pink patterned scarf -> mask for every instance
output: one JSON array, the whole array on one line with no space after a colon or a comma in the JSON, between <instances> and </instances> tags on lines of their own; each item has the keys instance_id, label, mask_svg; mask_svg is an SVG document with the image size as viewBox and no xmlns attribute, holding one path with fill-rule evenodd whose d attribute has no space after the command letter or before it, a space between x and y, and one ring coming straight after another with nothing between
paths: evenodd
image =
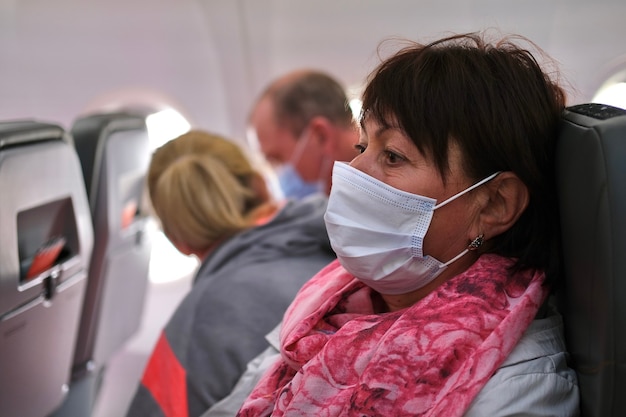
<instances>
[{"instance_id":1,"label":"pink patterned scarf","mask_svg":"<svg viewBox=\"0 0 626 417\"><path fill-rule=\"evenodd\" d=\"M303 287L285 315L281 332L281 351L283 360L276 363L263 377L243 405L238 416L439 416L461 416L482 388L515 346L547 296L548 289L542 285L545 274L529 271L510 276L507 269L513 261L489 253L481 257L465 272L449 280L416 304L397 312L374 314L370 295L372 290L348 273L335 261L322 270Z\"/></svg>"}]
</instances>

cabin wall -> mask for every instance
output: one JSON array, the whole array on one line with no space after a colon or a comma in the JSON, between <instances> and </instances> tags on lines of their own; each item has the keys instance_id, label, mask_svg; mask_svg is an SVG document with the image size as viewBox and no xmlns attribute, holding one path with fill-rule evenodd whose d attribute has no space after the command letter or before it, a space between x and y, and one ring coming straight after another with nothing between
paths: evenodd
<instances>
[{"instance_id":1,"label":"cabin wall","mask_svg":"<svg viewBox=\"0 0 626 417\"><path fill-rule=\"evenodd\" d=\"M0 119L33 117L57 122L69 127L78 114L125 104L152 104L156 106L175 106L194 125L243 140L247 113L251 102L268 81L286 71L303 67L323 69L335 75L353 94L357 95L368 72L378 63L377 48L382 40L393 37L427 40L453 32L472 31L488 27L525 35L559 61L562 74L570 83L570 104L591 100L601 83L618 69L626 67L626 24L626 2L618 0L585 1L579 0L526 0L522 1L478 0L441 1L437 0L315 0L111 0L107 1L55 0L0 0Z\"/></svg>"}]
</instances>

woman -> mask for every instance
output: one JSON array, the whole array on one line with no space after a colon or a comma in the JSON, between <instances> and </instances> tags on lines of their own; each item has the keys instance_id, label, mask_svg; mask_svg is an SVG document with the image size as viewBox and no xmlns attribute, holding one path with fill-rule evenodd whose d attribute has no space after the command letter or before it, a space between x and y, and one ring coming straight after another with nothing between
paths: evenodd
<instances>
[{"instance_id":1,"label":"woman","mask_svg":"<svg viewBox=\"0 0 626 417\"><path fill-rule=\"evenodd\" d=\"M338 258L304 285L285 314L280 332L280 359L274 362L243 404L239 416L415 416L577 415L578 393L575 373L567 366L561 319L548 302L550 290L559 273L558 214L553 172L555 143L565 99L564 91L544 73L531 53L508 38L491 45L483 34L456 35L427 45L413 44L386 60L373 73L363 94L362 133L357 149L361 152L349 165L335 162L332 187L325 219L332 246Z\"/></svg>"},{"instance_id":2,"label":"woman","mask_svg":"<svg viewBox=\"0 0 626 417\"><path fill-rule=\"evenodd\" d=\"M131 417L160 415L197 416L230 391L248 362L266 347L264 336L281 318L286 308L304 282L335 257L330 248L323 220L326 198L312 198L305 201L280 203L271 199L262 176L253 168L241 149L233 141L201 131L191 131L165 144L154 153L148 172L148 189L152 205L166 235L180 252L197 257L202 261L191 290L174 313L158 341L146 367L141 383L128 412Z\"/></svg>"}]
</instances>

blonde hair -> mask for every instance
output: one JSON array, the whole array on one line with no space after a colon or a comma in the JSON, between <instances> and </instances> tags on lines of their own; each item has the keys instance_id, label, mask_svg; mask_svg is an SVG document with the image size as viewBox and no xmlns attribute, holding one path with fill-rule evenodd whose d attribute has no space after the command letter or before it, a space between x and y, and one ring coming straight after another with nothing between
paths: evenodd
<instances>
[{"instance_id":1,"label":"blonde hair","mask_svg":"<svg viewBox=\"0 0 626 417\"><path fill-rule=\"evenodd\" d=\"M203 251L219 240L251 227L254 221L247 214L265 200L258 187L259 174L254 170L241 148L232 141L214 134L196 130L186 133L158 148L153 154L147 177L149 195L154 210L162 225L165 234L176 243L185 243L190 249Z\"/></svg>"}]
</instances>

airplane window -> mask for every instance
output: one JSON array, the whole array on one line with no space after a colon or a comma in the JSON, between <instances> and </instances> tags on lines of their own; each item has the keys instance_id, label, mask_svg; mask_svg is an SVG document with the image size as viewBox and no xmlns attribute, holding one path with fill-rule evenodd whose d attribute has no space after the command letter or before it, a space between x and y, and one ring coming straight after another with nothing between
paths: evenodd
<instances>
[{"instance_id":1,"label":"airplane window","mask_svg":"<svg viewBox=\"0 0 626 417\"><path fill-rule=\"evenodd\" d=\"M362 101L360 98L362 95L363 85L352 85L347 87L346 94L349 99L349 106L351 110L354 119L358 122L362 106Z\"/></svg>"},{"instance_id":2,"label":"airplane window","mask_svg":"<svg viewBox=\"0 0 626 417\"><path fill-rule=\"evenodd\" d=\"M184 255L178 251L160 229L153 234L152 249L149 266L149 279L151 283L158 284L176 281L192 275L199 265L198 259L192 256L188 256ZM155 221L152 227L158 228Z\"/></svg>"},{"instance_id":3,"label":"airplane window","mask_svg":"<svg viewBox=\"0 0 626 417\"><path fill-rule=\"evenodd\" d=\"M147 117L146 122L149 137L150 137L151 146L153 150L161 146L170 140L190 130L190 123L178 112L170 107L152 114Z\"/></svg>"},{"instance_id":4,"label":"airplane window","mask_svg":"<svg viewBox=\"0 0 626 417\"><path fill-rule=\"evenodd\" d=\"M362 106L362 101L359 99L355 98L350 100L349 105L351 109L354 119L357 120L359 118Z\"/></svg>"},{"instance_id":5,"label":"airplane window","mask_svg":"<svg viewBox=\"0 0 626 417\"><path fill-rule=\"evenodd\" d=\"M153 245L149 268L149 278L152 283L164 283L176 281L186 277L193 273L200 263L195 257L181 254L172 244L160 229L154 233ZM147 116L146 123L152 151L169 141L190 130L190 123L177 111L170 107Z\"/></svg>"},{"instance_id":6,"label":"airplane window","mask_svg":"<svg viewBox=\"0 0 626 417\"><path fill-rule=\"evenodd\" d=\"M626 82L616 82L618 83L613 83L602 88L599 91L592 100L592 102L599 103L621 108L626 109Z\"/></svg>"}]
</instances>

